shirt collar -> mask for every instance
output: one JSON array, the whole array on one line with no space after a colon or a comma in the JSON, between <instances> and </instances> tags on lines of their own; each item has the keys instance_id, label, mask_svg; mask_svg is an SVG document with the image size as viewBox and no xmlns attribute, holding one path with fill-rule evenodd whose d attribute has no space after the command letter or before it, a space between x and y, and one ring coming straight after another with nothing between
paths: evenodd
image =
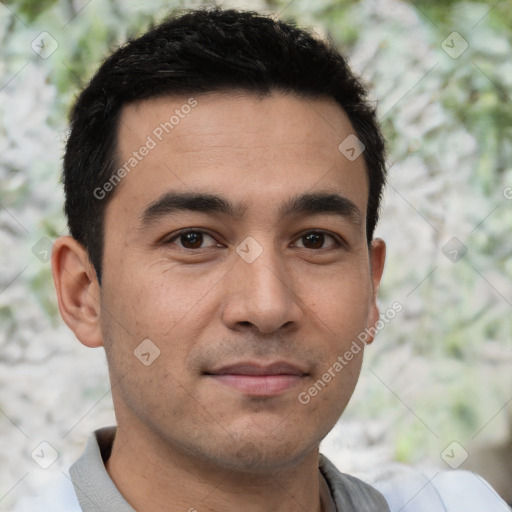
<instances>
[{"instance_id":1,"label":"shirt collar","mask_svg":"<svg viewBox=\"0 0 512 512\"><path fill-rule=\"evenodd\" d=\"M83 512L137 512L123 497L107 472L104 463L110 455L117 427L104 427L94 432L88 440L84 453L70 468L69 473L78 499Z\"/></svg>"},{"instance_id":2,"label":"shirt collar","mask_svg":"<svg viewBox=\"0 0 512 512\"><path fill-rule=\"evenodd\" d=\"M124 498L110 477L103 463L109 458L116 433L116 427L105 427L95 431L90 437L83 455L70 467L70 476L83 512L136 512ZM367 512L389 512L389 508L383 496L372 487L353 477L341 473L324 455L320 453L320 492L323 512L354 512L360 510Z\"/></svg>"}]
</instances>

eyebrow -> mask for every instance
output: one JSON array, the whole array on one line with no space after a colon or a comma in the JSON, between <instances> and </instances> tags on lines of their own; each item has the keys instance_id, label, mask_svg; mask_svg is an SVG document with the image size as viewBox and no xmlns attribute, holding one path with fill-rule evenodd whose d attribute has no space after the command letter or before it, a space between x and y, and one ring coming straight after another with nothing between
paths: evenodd
<instances>
[{"instance_id":1,"label":"eyebrow","mask_svg":"<svg viewBox=\"0 0 512 512\"><path fill-rule=\"evenodd\" d=\"M141 226L146 226L162 218L173 214L187 211L211 214L221 214L235 218L242 219L248 207L245 203L233 204L227 198L217 195L206 193L184 192L176 192L170 191L165 193L143 210L141 217ZM278 208L280 218L305 215L335 215L347 220L358 227L362 224L362 214L356 204L346 197L330 192L317 192L313 193L306 193L292 197Z\"/></svg>"}]
</instances>

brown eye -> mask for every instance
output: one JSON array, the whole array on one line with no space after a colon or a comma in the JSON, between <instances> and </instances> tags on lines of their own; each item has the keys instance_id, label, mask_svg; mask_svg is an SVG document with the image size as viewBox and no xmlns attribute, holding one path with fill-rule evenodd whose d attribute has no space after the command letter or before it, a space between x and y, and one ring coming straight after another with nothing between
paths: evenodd
<instances>
[{"instance_id":1,"label":"brown eye","mask_svg":"<svg viewBox=\"0 0 512 512\"><path fill-rule=\"evenodd\" d=\"M334 243L331 243L330 248L340 245L334 238L334 237L324 232L312 231L301 236L300 239L302 242L304 247L310 249L322 249L326 238L330 238Z\"/></svg>"},{"instance_id":2,"label":"brown eye","mask_svg":"<svg viewBox=\"0 0 512 512\"><path fill-rule=\"evenodd\" d=\"M189 230L187 231L183 231L179 233L172 238L166 243L171 244L173 243L185 249L201 249L206 239L210 239L215 242L212 236L208 234L198 230ZM210 244L211 246L216 244Z\"/></svg>"},{"instance_id":3,"label":"brown eye","mask_svg":"<svg viewBox=\"0 0 512 512\"><path fill-rule=\"evenodd\" d=\"M203 234L199 232L188 232L182 233L179 237L181 244L186 248L191 248L193 249L198 248L202 245L203 239Z\"/></svg>"}]
</instances>

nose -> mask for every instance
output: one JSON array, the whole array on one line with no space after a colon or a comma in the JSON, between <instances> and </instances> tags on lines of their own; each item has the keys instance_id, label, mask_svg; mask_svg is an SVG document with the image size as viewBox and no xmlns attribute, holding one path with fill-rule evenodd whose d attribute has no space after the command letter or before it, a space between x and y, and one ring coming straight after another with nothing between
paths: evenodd
<instances>
[{"instance_id":1,"label":"nose","mask_svg":"<svg viewBox=\"0 0 512 512\"><path fill-rule=\"evenodd\" d=\"M286 268L281 256L272 247L262 247L263 251L254 261L250 262L242 257L237 256L233 267L227 276L224 306L222 315L225 325L234 330L252 329L264 333L271 333L281 330L292 330L298 326L301 316L300 298L297 293L294 278Z\"/></svg>"}]
</instances>

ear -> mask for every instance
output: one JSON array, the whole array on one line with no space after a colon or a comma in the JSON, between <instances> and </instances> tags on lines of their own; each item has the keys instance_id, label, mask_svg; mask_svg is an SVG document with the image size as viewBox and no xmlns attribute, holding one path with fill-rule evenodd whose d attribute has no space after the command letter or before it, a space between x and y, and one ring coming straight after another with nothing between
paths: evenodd
<instances>
[{"instance_id":1,"label":"ear","mask_svg":"<svg viewBox=\"0 0 512 512\"><path fill-rule=\"evenodd\" d=\"M386 253L386 247L385 242L381 239L377 238L372 241L370 249L370 259L372 288L372 294L367 326L365 343L369 344L373 342L376 332L373 328L380 318L380 314L377 304L378 291L384 268Z\"/></svg>"},{"instance_id":2,"label":"ear","mask_svg":"<svg viewBox=\"0 0 512 512\"><path fill-rule=\"evenodd\" d=\"M64 321L74 333L81 343L89 347L98 347L103 345L100 327L100 288L94 268L90 261L86 250L73 238L69 236L64 236L59 238L54 242L52 254L52 273L57 294L59 311Z\"/></svg>"}]
</instances>

